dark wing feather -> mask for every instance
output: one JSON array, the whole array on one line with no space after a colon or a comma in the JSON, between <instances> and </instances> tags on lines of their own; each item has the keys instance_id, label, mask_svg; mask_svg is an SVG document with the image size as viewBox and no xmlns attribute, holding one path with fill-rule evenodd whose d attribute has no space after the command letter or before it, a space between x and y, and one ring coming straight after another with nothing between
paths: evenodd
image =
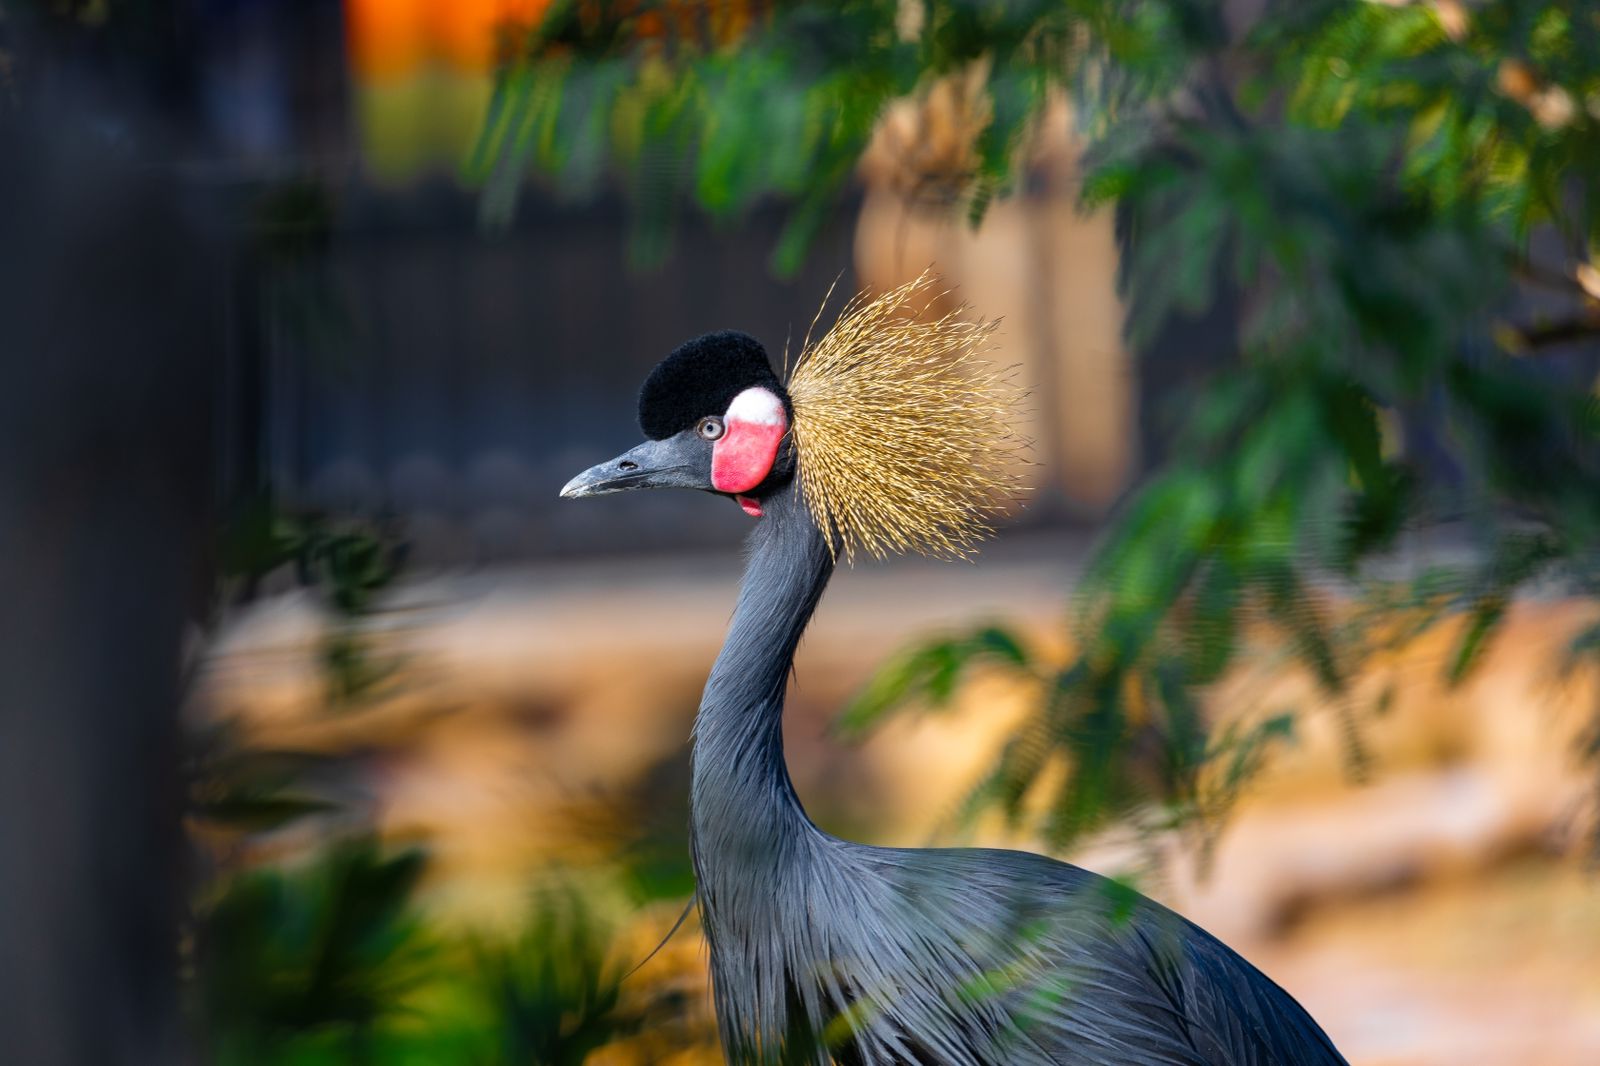
<instances>
[{"instance_id":1,"label":"dark wing feather","mask_svg":"<svg viewBox=\"0 0 1600 1066\"><path fill-rule=\"evenodd\" d=\"M1067 921L1072 930L1083 929L1088 938L1073 965L1084 967L1086 958L1102 972L1101 985L1117 993L1101 1001L1093 987L1061 1005L1062 1012L1081 1014L1075 1029L1098 1028L1127 1050L1126 1062L1192 1062L1215 1066L1347 1066L1329 1038L1296 1000L1237 953L1199 927L1142 896L1121 914ZM1068 889L1069 906L1093 908L1110 885L1096 875L1054 862L1044 885Z\"/></svg>"},{"instance_id":2,"label":"dark wing feather","mask_svg":"<svg viewBox=\"0 0 1600 1066\"><path fill-rule=\"evenodd\" d=\"M891 852L894 874L923 921L932 921L969 944L1010 945L1011 959L990 955L987 966L1004 973L1020 952L1033 958L1027 979L1006 993L1009 1011L1018 1024L1011 1050L997 1061L1137 1066L1347 1066L1315 1021L1290 995L1220 941L1173 912L1087 871L1025 852L959 849ZM977 1059L995 1061L998 1056L979 1053Z\"/></svg>"},{"instance_id":3,"label":"dark wing feather","mask_svg":"<svg viewBox=\"0 0 1600 1066\"><path fill-rule=\"evenodd\" d=\"M1190 934L1186 950L1191 977L1187 988L1191 1017L1218 1041L1228 1063L1285 1066L1344 1066L1345 1060L1321 1028L1292 996L1231 949L1191 923L1185 922Z\"/></svg>"}]
</instances>

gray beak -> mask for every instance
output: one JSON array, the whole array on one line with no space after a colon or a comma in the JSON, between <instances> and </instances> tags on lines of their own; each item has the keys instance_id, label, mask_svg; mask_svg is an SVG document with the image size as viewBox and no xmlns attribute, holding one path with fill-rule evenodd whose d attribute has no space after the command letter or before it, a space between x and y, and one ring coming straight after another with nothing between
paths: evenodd
<instances>
[{"instance_id":1,"label":"gray beak","mask_svg":"<svg viewBox=\"0 0 1600 1066\"><path fill-rule=\"evenodd\" d=\"M589 468L570 480L559 493L564 498L581 498L643 488L686 488L711 490L711 445L689 430L663 440L649 440L613 459Z\"/></svg>"}]
</instances>

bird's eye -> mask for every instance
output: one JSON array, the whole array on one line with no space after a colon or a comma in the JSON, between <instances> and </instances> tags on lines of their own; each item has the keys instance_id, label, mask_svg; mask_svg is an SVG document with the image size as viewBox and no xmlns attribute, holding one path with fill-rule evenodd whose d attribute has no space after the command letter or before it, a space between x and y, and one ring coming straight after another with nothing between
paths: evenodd
<instances>
[{"instance_id":1,"label":"bird's eye","mask_svg":"<svg viewBox=\"0 0 1600 1066\"><path fill-rule=\"evenodd\" d=\"M709 416L700 420L696 427L697 434L703 439L710 441L716 441L724 435L725 427L722 419L714 416Z\"/></svg>"}]
</instances>

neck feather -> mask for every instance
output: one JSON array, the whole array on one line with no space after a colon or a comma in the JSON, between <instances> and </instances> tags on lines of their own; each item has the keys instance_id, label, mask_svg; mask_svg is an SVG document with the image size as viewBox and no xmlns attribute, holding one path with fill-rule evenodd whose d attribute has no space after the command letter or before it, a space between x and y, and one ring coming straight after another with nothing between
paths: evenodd
<instances>
[{"instance_id":1,"label":"neck feather","mask_svg":"<svg viewBox=\"0 0 1600 1066\"><path fill-rule=\"evenodd\" d=\"M796 647L833 570L833 560L806 507L797 482L762 501L764 513L750 539L749 558L728 635L707 682L695 727L692 798L696 857L703 880L721 860L735 861L744 869L755 860L781 858L794 843L815 833L795 794L784 760L781 724L786 685Z\"/></svg>"}]
</instances>

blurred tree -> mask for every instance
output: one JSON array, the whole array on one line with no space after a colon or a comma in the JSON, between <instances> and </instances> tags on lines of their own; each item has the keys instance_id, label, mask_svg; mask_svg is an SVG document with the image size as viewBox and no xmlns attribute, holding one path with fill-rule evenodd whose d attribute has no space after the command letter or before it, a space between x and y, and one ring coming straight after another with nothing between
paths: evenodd
<instances>
[{"instance_id":1,"label":"blurred tree","mask_svg":"<svg viewBox=\"0 0 1600 1066\"><path fill-rule=\"evenodd\" d=\"M1600 333L1600 12L1581 0L1438 0L1434 2L1153 0L859 0L831 4L575 0L554 4L507 63L470 172L485 183L484 212L502 216L529 166L576 195L616 172L636 203L642 254L660 251L674 211L690 203L725 218L773 196L794 204L774 265L791 270L844 189L890 100L927 95L952 76L979 79L983 105L965 151L939 153L941 198L979 224L989 203L1026 178L1023 148L1051 98L1069 95L1085 154L1082 199L1118 210L1131 338L1136 345L1219 304L1234 307L1229 353L1174 414L1172 458L1124 506L1081 585L1070 663L1035 662L1016 635L989 630L910 650L871 685L846 720L861 727L904 705L944 698L974 662L1021 672L1038 686L1037 708L973 798L1037 825L1056 844L1121 817L1156 827L1212 822L1273 741L1293 729L1287 716L1219 732L1201 712L1201 692L1239 661L1246 627L1263 623L1330 693L1346 693L1355 667L1376 649L1448 618L1465 618L1447 676L1459 683L1481 658L1514 594L1542 581L1590 598L1600 592L1600 409L1593 390ZM1399 575L1388 565L1402 532L1444 530L1475 547L1463 563ZM1328 599L1329 578L1361 594L1353 617ZM1352 717L1350 760L1362 761ZM1592 653L1599 627L1577 644Z\"/></svg>"}]
</instances>

